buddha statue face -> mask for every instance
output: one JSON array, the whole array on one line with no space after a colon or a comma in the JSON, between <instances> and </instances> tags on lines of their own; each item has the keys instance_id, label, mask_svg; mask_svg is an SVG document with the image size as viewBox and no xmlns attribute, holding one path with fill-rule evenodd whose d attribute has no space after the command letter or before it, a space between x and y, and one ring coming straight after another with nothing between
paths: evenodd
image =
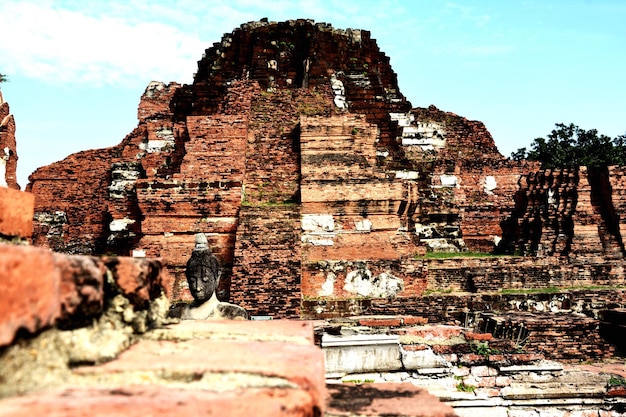
<instances>
[{"instance_id":1,"label":"buddha statue face","mask_svg":"<svg viewBox=\"0 0 626 417\"><path fill-rule=\"evenodd\" d=\"M201 233L196 235L196 243L190 259L188 260L185 272L190 291L196 303L201 304L209 300L217 288L220 276L220 266L218 261L209 248L205 235Z\"/></svg>"},{"instance_id":2,"label":"buddha statue face","mask_svg":"<svg viewBox=\"0 0 626 417\"><path fill-rule=\"evenodd\" d=\"M187 277L190 291L194 299L198 303L202 303L208 301L212 296L217 286L218 277L217 272L209 265L201 263L189 269Z\"/></svg>"}]
</instances>

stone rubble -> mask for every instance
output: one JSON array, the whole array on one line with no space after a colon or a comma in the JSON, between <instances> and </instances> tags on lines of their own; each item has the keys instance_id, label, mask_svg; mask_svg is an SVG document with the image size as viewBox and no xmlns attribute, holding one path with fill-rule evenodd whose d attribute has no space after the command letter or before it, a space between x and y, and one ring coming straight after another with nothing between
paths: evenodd
<instances>
[{"instance_id":1,"label":"stone rubble","mask_svg":"<svg viewBox=\"0 0 626 417\"><path fill-rule=\"evenodd\" d=\"M329 384L356 384L363 389L375 384L407 382L426 389L445 403L452 406L458 416L551 415L555 416L590 415L619 416L626 405L626 398L621 396L621 384L626 373L623 363L614 368L618 373L604 372L577 365L565 366L561 363L545 359L542 354L529 353L509 341L496 339L489 333L474 333L463 327L435 325L417 324L408 316L369 316L334 319L318 323L316 334L326 357L326 377Z\"/></svg>"}]
</instances>

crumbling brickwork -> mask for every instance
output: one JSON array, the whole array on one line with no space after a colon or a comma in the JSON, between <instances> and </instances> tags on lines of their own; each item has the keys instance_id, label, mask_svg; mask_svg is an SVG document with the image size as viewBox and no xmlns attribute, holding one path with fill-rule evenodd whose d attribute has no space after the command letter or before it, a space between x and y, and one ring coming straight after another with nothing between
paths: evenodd
<instances>
[{"instance_id":1,"label":"crumbling brickwork","mask_svg":"<svg viewBox=\"0 0 626 417\"><path fill-rule=\"evenodd\" d=\"M17 183L16 174L17 163L18 157L16 147L16 140L15 136L16 128L14 117L10 112L9 105L4 99L0 90L0 187L7 187L17 189L21 189Z\"/></svg>"},{"instance_id":2,"label":"crumbling brickwork","mask_svg":"<svg viewBox=\"0 0 626 417\"><path fill-rule=\"evenodd\" d=\"M63 252L164 257L175 280L170 292L175 300L190 300L183 269L196 232L204 232L222 267L221 297L232 296L259 315L298 315L298 298L328 300L391 297L408 300L430 290L494 291L504 288L623 284L623 171L541 171L537 163L510 161L500 154L484 124L433 107L413 109L400 90L389 60L366 30L336 30L329 25L305 20L282 22L251 22L237 28L205 51L192 85L149 83L139 103L137 128L115 147L78 153L33 173L28 188L36 195L33 243ZM493 260L450 260L439 263L423 258L425 252L463 252L496 252L524 256Z\"/></svg>"},{"instance_id":3,"label":"crumbling brickwork","mask_svg":"<svg viewBox=\"0 0 626 417\"><path fill-rule=\"evenodd\" d=\"M300 209L296 204L278 206L244 206L241 210L234 254L233 276L230 287L230 300L243 307L253 316L262 316L296 318L300 316L301 284L300 276L301 264L300 237Z\"/></svg>"}]
</instances>

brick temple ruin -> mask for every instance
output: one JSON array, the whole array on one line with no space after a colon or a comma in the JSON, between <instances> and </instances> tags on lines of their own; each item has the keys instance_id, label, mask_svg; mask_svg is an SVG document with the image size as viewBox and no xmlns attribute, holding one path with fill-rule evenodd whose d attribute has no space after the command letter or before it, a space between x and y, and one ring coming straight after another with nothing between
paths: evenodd
<instances>
[{"instance_id":1,"label":"brick temple ruin","mask_svg":"<svg viewBox=\"0 0 626 417\"><path fill-rule=\"evenodd\" d=\"M150 83L139 103L137 128L115 147L80 152L32 173L27 189L36 195L34 245L69 253L164 257L174 278L173 299L189 299L182 271L195 232L205 232L224 269L221 296L245 307L254 315L293 317L313 314L301 300L413 299L428 291L468 291L473 293L512 288L565 287L624 283L624 220L619 217L625 206L625 169L542 171L536 163L514 162L501 155L485 125L435 108L413 108L401 92L388 59L366 30L339 30L323 23L300 20L277 23L257 22L244 24L205 51L192 85ZM424 252L500 252L522 256L503 259L448 261L424 259Z\"/></svg>"},{"instance_id":2,"label":"brick temple ruin","mask_svg":"<svg viewBox=\"0 0 626 417\"><path fill-rule=\"evenodd\" d=\"M33 247L0 246L0 267L9 275L0 285L5 297L0 329L0 393L0 410L23 416L58 408L71 415L88 406L106 413L194 412L218 405L236 415L251 415L242 398L259 405L259 415L346 415L347 402L363 415L407 415L424 405L432 416L454 416L454 412L418 387L428 388L462 415L541 415L618 416L626 407L626 371L616 366L591 371L567 368L588 360L609 361L624 351L623 325L626 302L624 255L626 168L544 170L536 163L502 157L485 125L434 107L416 108L402 95L388 58L365 30L341 30L305 19L278 23L263 21L244 24L205 51L192 85L150 82L139 102L137 127L115 147L80 152L32 173L24 194L16 183L15 122L0 94L0 169L0 238L19 244L28 239ZM188 323L170 326L163 315L164 295L171 303L191 300L183 272L197 232L204 232L223 269L219 298L241 305L255 318L308 320L234 324ZM236 384L225 394L215 394L216 375L246 375L256 388ZM32 382L19 371L35 354L45 372ZM381 363L333 361L333 354L363 358L382 355ZM89 351L72 340L82 337L97 340ZM266 354L274 360L271 367L260 366L253 358ZM63 389L30 395L33 390L51 388L61 380ZM450 254L442 259L426 255L438 252ZM21 300L28 293L35 310ZM346 386L358 380L376 384ZM454 256L466 252L478 254L472 257Z\"/></svg>"}]
</instances>

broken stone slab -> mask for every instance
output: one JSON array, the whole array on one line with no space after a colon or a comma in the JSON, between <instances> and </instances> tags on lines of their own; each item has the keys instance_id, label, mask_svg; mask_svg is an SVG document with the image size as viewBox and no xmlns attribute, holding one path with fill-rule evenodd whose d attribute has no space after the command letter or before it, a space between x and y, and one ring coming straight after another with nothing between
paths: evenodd
<instances>
[{"instance_id":1,"label":"broken stone slab","mask_svg":"<svg viewBox=\"0 0 626 417\"><path fill-rule=\"evenodd\" d=\"M434 353L430 348L422 350L408 350L401 346L400 351L403 365L405 370L422 370L426 368L447 368L449 365L442 357Z\"/></svg>"},{"instance_id":2,"label":"broken stone slab","mask_svg":"<svg viewBox=\"0 0 626 417\"><path fill-rule=\"evenodd\" d=\"M235 321L219 320L214 321L194 320L185 320L178 323L151 330L144 334L144 339L177 341L197 339L255 341L262 342L285 342L302 345L309 345L314 344L313 333L313 322L296 320L246 321L240 320Z\"/></svg>"},{"instance_id":3,"label":"broken stone slab","mask_svg":"<svg viewBox=\"0 0 626 417\"><path fill-rule=\"evenodd\" d=\"M578 399L585 398L603 398L606 393L606 386L569 384L565 385L559 384L544 384L523 383L519 384L512 384L501 389L500 394L502 398L511 400L530 399L553 399L574 398Z\"/></svg>"},{"instance_id":4,"label":"broken stone slab","mask_svg":"<svg viewBox=\"0 0 626 417\"><path fill-rule=\"evenodd\" d=\"M500 367L499 369L500 373L507 373L530 372L548 372L563 371L563 365L557 362L553 361L546 360L542 360L535 363L524 365L517 365Z\"/></svg>"},{"instance_id":5,"label":"broken stone slab","mask_svg":"<svg viewBox=\"0 0 626 417\"><path fill-rule=\"evenodd\" d=\"M335 373L340 372L349 373L362 373L378 371L389 371L402 369L398 337L390 335L367 335L335 336L324 334L321 342L324 353L327 373Z\"/></svg>"},{"instance_id":6,"label":"broken stone slab","mask_svg":"<svg viewBox=\"0 0 626 417\"><path fill-rule=\"evenodd\" d=\"M421 375L430 375L443 374L447 374L451 373L451 369L449 368L439 367L437 368L425 368L419 369L418 368L417 373Z\"/></svg>"}]
</instances>

